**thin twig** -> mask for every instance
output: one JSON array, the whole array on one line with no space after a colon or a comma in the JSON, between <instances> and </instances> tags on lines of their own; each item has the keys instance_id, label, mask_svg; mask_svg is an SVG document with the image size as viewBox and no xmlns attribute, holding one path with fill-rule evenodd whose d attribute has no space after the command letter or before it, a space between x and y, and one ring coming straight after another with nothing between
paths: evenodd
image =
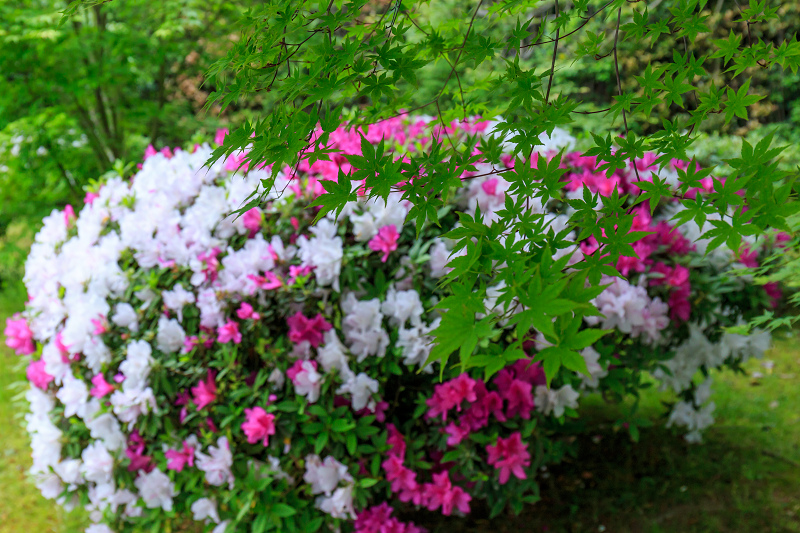
<instances>
[{"instance_id":1,"label":"thin twig","mask_svg":"<svg viewBox=\"0 0 800 533\"><path fill-rule=\"evenodd\" d=\"M545 104L547 105L549 102L549 98L555 70L555 65L559 43L560 30L560 26L558 24L558 18L560 14L558 0L555 0L556 22L557 26L551 62L551 66L549 79L546 93Z\"/></svg>"}]
</instances>

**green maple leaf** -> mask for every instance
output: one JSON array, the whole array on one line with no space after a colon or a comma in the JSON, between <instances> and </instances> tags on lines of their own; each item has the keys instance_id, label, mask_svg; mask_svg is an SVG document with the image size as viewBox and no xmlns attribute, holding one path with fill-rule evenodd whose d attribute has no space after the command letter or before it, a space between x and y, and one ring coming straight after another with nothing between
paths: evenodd
<instances>
[{"instance_id":1,"label":"green maple leaf","mask_svg":"<svg viewBox=\"0 0 800 533\"><path fill-rule=\"evenodd\" d=\"M335 210L337 218L348 202L357 200L356 192L353 188L349 176L344 174L340 168L337 180L323 180L319 183L325 188L326 193L319 196L311 205L311 207L321 207L315 219L318 221L329 212Z\"/></svg>"},{"instance_id":2,"label":"green maple leaf","mask_svg":"<svg viewBox=\"0 0 800 533\"><path fill-rule=\"evenodd\" d=\"M729 123L735 116L747 120L747 107L759 101L765 97L764 95L748 95L750 81L749 77L737 92L728 87L727 94L728 98L725 109L725 124Z\"/></svg>"}]
</instances>

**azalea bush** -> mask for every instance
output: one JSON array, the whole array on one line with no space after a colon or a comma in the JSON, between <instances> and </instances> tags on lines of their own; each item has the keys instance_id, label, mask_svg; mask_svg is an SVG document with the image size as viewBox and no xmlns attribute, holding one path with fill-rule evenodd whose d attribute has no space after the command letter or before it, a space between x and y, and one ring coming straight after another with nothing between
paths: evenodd
<instances>
[{"instance_id":1,"label":"azalea bush","mask_svg":"<svg viewBox=\"0 0 800 533\"><path fill-rule=\"evenodd\" d=\"M409 511L464 515L483 505L492 515L538 501L537 472L568 454L581 396L597 390L611 403L634 396L654 378L677 394L667 419L695 443L713 420L709 371L762 354L769 344L768 333L745 335L722 331L758 316L781 296L778 286L760 286L733 274L742 266L756 266L787 241L783 233L747 238L738 250L708 243L712 217L699 227L680 202L647 195L648 183L695 184L684 196L698 201L727 184L690 162L674 160L660 170L652 153L608 174L597 159L574 150L575 139L557 128L528 159L505 155L494 122L471 120L446 125L421 117L402 116L362 129L335 128L328 135L329 160L302 160L294 169L250 168L247 152L238 152L207 167L212 145L149 151L133 178L112 177L89 192L79 213L70 207L47 216L31 250L24 279L30 298L24 312L7 321L7 344L30 359L27 426L32 438L33 474L42 493L68 507L85 506L94 523L87 532L167 530L190 521L207 531L318 531L334 527L361 532L416 532L422 528L406 519ZM488 225L516 207L517 192L492 168L549 168L557 177L551 198L528 198L517 218L535 215L545 220L539 282L543 299L510 297L505 283L484 275L473 289L451 295L441 283L478 259L470 245L457 246L459 235L482 221ZM394 191L384 200L367 198L363 183L342 210L321 209L319 199L356 162L387 154L399 162L445 136L487 156L460 170L460 182L437 214L440 224L413 224L413 207ZM633 252L610 261L607 240L575 232L573 222L585 214L575 207L592 201L598 211L616 206L634 215L617 233L630 236ZM457 297L476 318L475 329L447 329L439 312ZM608 275L593 286L580 266L588 261L625 278ZM458 337L459 364L442 362L449 337ZM621 421L635 438L644 422L633 411ZM256 190L267 202L233 217ZM551 284L547 272L571 273ZM496 237L511 246L513 233Z\"/></svg>"}]
</instances>

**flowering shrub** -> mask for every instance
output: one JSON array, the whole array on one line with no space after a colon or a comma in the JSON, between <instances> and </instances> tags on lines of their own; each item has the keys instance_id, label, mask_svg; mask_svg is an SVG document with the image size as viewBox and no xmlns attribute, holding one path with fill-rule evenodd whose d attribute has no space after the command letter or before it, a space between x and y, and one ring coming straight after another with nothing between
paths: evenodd
<instances>
[{"instance_id":1,"label":"flowering shrub","mask_svg":"<svg viewBox=\"0 0 800 533\"><path fill-rule=\"evenodd\" d=\"M81 211L52 212L31 249L25 280L31 298L24 313L9 320L5 331L8 345L31 358L28 375L34 477L43 494L67 506L84 505L95 523L90 533L146 529L165 530L169 523L192 519L211 531L316 531L329 523L362 533L422 531L418 526L392 515L395 507L424 509L446 515L465 513L484 499L493 514L537 500L536 470L561 458L567 449L560 437L573 430L563 421L576 416L580 394L599 389L610 401L637 394L647 371L679 395L668 422L686 429L692 442L711 421L710 380L695 382L695 375L763 353L770 339L765 333L747 336L721 332L767 307L778 294L726 274L739 264L752 265L782 242L780 235L751 241L739 252L719 248L705 257L704 229L688 224L676 230L667 219L681 214L670 205L634 206L635 257L621 257L616 267L627 279L608 278L595 290L598 313L575 311L573 320L526 332L525 353L483 374L430 362L430 334L440 323L435 305L448 296L437 281L449 272L448 261L465 255L440 236L458 225L458 211L491 219L503 208L508 183L486 163L468 171L440 228L425 226L419 235L405 222L409 207L393 192L388 203L361 200L314 223L313 200L324 191L324 180L350 168L342 154L359 154L369 143L389 138L399 154L425 143L429 124L398 117L362 132L339 129L332 136L332 159L281 172L265 206L229 217L263 182L267 169L245 169L243 153L204 168L212 148L198 145L191 151L149 149L141 169L130 181L115 177L88 195ZM608 176L596 170L597 162L576 152L555 154L574 140L557 129L531 163L562 157L564 196L529 208L546 216L553 231L569 234L570 199L589 191L611 199L639 193L633 170ZM478 323L495 330L494 342L474 347L475 357L491 358L502 352L527 305L503 298L503 288L487 279L486 299L470 312L495 319ZM580 240L572 234L573 245L552 254L562 269L574 267L584 259L602 261L603 249L593 237ZM549 349L555 331L569 339L577 360L564 353L564 370L546 375L538 360ZM489 123L466 122L447 128L451 137L483 132ZM676 160L660 177L675 184L688 164ZM644 182L655 172L650 154L635 164Z\"/></svg>"}]
</instances>

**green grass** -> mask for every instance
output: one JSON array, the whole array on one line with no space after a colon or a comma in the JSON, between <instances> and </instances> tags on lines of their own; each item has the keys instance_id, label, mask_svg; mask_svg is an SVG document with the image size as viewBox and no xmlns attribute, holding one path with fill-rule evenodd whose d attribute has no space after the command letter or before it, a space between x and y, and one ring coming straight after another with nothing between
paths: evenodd
<instances>
[{"instance_id":1,"label":"green grass","mask_svg":"<svg viewBox=\"0 0 800 533\"><path fill-rule=\"evenodd\" d=\"M45 500L29 480L27 472L31 464L29 442L23 425L24 399L17 398L24 387L18 386L24 378L24 364L2 343L0 350L0 444L0 529L0 533L37 533L42 532L71 533L83 531L86 524L80 510L68 514L52 501ZM13 311L21 308L25 298L23 292L15 287L0 293L0 329L4 328L5 320Z\"/></svg>"},{"instance_id":2,"label":"green grass","mask_svg":"<svg viewBox=\"0 0 800 533\"><path fill-rule=\"evenodd\" d=\"M765 359L775 362L771 372L756 360L747 363L748 376L715 373L714 397L717 423L706 433L703 445L688 445L676 434L658 425L643 430L639 444L631 443L627 433L613 431L614 416L620 408L610 407L597 398L585 398L581 408L582 413L592 429L577 441L578 457L551 469L541 483L542 501L526 509L520 517L506 516L489 521L483 509L476 505L471 517L443 519L426 512L410 518L437 532L590 532L627 533L729 532L733 533L800 532L800 358L800 348L796 337L778 340ZM43 532L69 533L82 531L86 521L80 511L66 514L53 502L44 500L26 478L30 462L27 437L22 425L23 406L12 399L21 390L12 386L25 377L20 361L3 346L0 350L0 506L0 533ZM643 397L642 410L654 421L663 411L659 402L671 396L653 391ZM0 321L22 305L24 295L0 293ZM759 371L765 375L755 380L749 374Z\"/></svg>"}]
</instances>

